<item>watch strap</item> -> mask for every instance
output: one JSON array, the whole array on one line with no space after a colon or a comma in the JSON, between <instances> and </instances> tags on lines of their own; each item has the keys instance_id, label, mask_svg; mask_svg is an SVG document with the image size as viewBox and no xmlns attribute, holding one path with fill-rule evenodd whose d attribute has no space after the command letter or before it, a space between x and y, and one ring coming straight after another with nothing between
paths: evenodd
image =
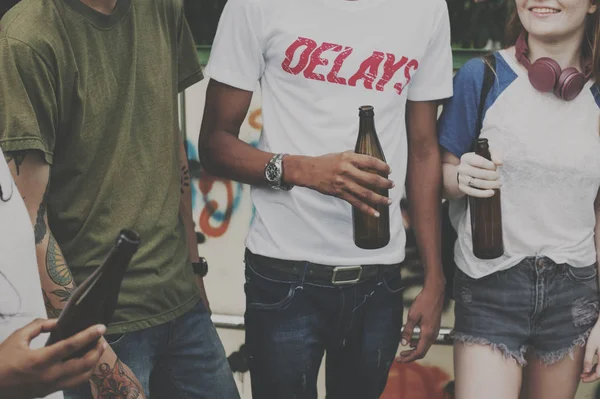
<instances>
[{"instance_id":1,"label":"watch strap","mask_svg":"<svg viewBox=\"0 0 600 399\"><path fill-rule=\"evenodd\" d=\"M192 262L192 266L193 268L194 274L199 275L203 277L207 275L208 271L208 264L205 258L201 257L200 258L198 262Z\"/></svg>"}]
</instances>

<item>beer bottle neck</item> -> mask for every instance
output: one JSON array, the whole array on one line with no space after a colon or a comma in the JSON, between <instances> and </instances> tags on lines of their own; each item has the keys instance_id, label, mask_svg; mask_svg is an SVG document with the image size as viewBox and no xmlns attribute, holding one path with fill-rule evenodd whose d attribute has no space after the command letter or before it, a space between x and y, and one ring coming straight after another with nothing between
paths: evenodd
<instances>
[{"instance_id":1,"label":"beer bottle neck","mask_svg":"<svg viewBox=\"0 0 600 399\"><path fill-rule=\"evenodd\" d=\"M491 155L489 151L489 147L486 143L485 145L479 145L475 148L475 152L476 154L481 156L486 159L491 160Z\"/></svg>"},{"instance_id":2,"label":"beer bottle neck","mask_svg":"<svg viewBox=\"0 0 600 399\"><path fill-rule=\"evenodd\" d=\"M362 116L360 117L359 126L359 134L366 134L370 132L374 132L375 131L374 118L373 116Z\"/></svg>"}]
</instances>

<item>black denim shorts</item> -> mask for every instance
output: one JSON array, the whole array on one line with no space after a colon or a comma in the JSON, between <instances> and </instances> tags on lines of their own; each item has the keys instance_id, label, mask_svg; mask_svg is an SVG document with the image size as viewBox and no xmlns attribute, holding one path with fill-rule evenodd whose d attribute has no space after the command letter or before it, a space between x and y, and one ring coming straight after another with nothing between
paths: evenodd
<instances>
[{"instance_id":1,"label":"black denim shorts","mask_svg":"<svg viewBox=\"0 0 600 399\"><path fill-rule=\"evenodd\" d=\"M458 269L454 279L455 305L455 326L453 334L455 340L468 344L488 345L500 351L507 357L512 357L520 364L525 365L525 354L530 350L546 364L552 364L571 354L576 346L584 346L591 330L597 320L599 311L597 265L576 268L566 264L557 264L545 257L531 257L524 260L512 268L494 273L479 279L473 279Z\"/></svg>"}]
</instances>

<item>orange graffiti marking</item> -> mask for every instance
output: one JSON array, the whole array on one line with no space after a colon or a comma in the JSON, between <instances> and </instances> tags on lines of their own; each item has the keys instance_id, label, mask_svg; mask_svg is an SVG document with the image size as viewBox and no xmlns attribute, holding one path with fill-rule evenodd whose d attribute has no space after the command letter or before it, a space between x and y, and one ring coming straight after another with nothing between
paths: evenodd
<instances>
[{"instance_id":1,"label":"orange graffiti marking","mask_svg":"<svg viewBox=\"0 0 600 399\"><path fill-rule=\"evenodd\" d=\"M394 363L390 370L387 384L381 399L452 399L451 394L444 392L444 386L450 381L450 377L445 371L438 367L434 366L424 366L416 363L408 364L404 364Z\"/></svg>"},{"instance_id":2,"label":"orange graffiti marking","mask_svg":"<svg viewBox=\"0 0 600 399\"><path fill-rule=\"evenodd\" d=\"M205 205L200 214L199 221L199 226L202 232L207 236L216 238L222 236L228 229L233 211L233 187L231 181L206 174L204 174L202 178L199 180L198 185L204 199ZM222 183L225 185L227 196L227 205L224 216L217 226L212 226L211 221L212 217L218 209L219 205L216 200L208 200L208 195L215 183Z\"/></svg>"},{"instance_id":3,"label":"orange graffiti marking","mask_svg":"<svg viewBox=\"0 0 600 399\"><path fill-rule=\"evenodd\" d=\"M248 121L251 127L257 130L261 130L262 128L262 120L260 119L262 116L262 109L260 108L251 112L248 118Z\"/></svg>"}]
</instances>

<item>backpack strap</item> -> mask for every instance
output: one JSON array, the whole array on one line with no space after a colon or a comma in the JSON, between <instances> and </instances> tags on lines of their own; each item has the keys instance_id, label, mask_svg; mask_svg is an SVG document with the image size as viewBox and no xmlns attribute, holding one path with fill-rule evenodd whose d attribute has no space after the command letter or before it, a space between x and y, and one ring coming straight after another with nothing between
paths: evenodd
<instances>
[{"instance_id":1,"label":"backpack strap","mask_svg":"<svg viewBox=\"0 0 600 399\"><path fill-rule=\"evenodd\" d=\"M454 298L454 287L453 282L455 271L457 267L454 260L454 248L457 237L457 233L452 226L449 215L449 201L445 201L442 206L442 263L444 274L446 278L446 291L450 298ZM476 128L476 137L479 137L482 127L486 99L495 81L496 75L496 59L494 54L489 54L483 57L484 63L484 74L479 103ZM468 202L463 199L466 209Z\"/></svg>"},{"instance_id":2,"label":"backpack strap","mask_svg":"<svg viewBox=\"0 0 600 399\"><path fill-rule=\"evenodd\" d=\"M481 132L483 124L483 119L486 99L494 83L496 76L496 58L494 54L489 54L483 57L484 63L484 74L481 93L479 104L477 117L476 132L476 137L480 137Z\"/></svg>"}]
</instances>

